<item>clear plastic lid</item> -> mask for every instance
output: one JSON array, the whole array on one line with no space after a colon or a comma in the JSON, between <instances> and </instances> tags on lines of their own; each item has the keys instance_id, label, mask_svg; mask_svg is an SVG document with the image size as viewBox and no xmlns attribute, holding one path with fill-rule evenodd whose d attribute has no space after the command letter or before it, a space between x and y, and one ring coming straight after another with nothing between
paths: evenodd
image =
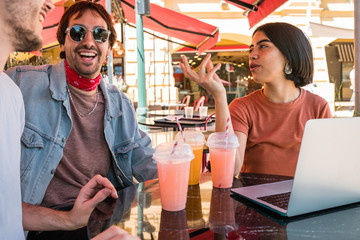
<instances>
[{"instance_id":1,"label":"clear plastic lid","mask_svg":"<svg viewBox=\"0 0 360 240\"><path fill-rule=\"evenodd\" d=\"M236 135L234 134L236 133L229 133L228 132L227 137L225 132L216 132L209 135L206 145L210 148L236 148L240 146L240 144Z\"/></svg>"},{"instance_id":2,"label":"clear plastic lid","mask_svg":"<svg viewBox=\"0 0 360 240\"><path fill-rule=\"evenodd\" d=\"M159 162L180 162L191 161L194 157L193 152L190 146L187 144L179 142L178 143L173 152L174 146L174 142L170 143L163 143L158 145L155 149L155 151L153 155L153 159Z\"/></svg>"},{"instance_id":3,"label":"clear plastic lid","mask_svg":"<svg viewBox=\"0 0 360 240\"><path fill-rule=\"evenodd\" d=\"M185 143L189 144L191 146L200 146L204 145L206 141L205 137L201 132L195 131L183 131L183 134L185 139ZM180 132L175 136L175 140L176 140L183 143L183 138L181 134L181 132Z\"/></svg>"}]
</instances>

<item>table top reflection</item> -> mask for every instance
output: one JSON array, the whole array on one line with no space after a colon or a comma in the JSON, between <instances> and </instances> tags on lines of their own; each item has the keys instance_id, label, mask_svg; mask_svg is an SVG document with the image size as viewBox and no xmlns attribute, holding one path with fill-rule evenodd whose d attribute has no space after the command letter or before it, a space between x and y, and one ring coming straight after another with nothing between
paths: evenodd
<instances>
[{"instance_id":1,"label":"table top reflection","mask_svg":"<svg viewBox=\"0 0 360 240\"><path fill-rule=\"evenodd\" d=\"M229 239L306 239L310 238L317 239L358 239L360 232L360 203L354 204L291 218L281 217L259 206L253 204L243 199L239 199L230 194L230 189L220 189L212 187L211 174L207 172L202 174L199 185L189 186L186 209L176 212L169 212L161 209L159 185L157 180L148 181L143 184L131 186L118 192L120 198L115 202L109 202L107 207L101 207L101 211L97 210L91 216L88 227L88 234L92 237L114 224L120 226L131 234L136 235L143 239ZM242 174L239 179L234 179L233 187L239 187L290 179L288 177L259 174Z\"/></svg>"}]
</instances>

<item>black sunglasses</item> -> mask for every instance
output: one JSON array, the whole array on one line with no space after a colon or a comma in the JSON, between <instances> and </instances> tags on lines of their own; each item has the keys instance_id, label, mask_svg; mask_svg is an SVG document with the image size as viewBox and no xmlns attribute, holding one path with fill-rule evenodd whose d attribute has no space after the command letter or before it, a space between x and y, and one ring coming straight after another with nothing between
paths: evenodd
<instances>
[{"instance_id":1,"label":"black sunglasses","mask_svg":"<svg viewBox=\"0 0 360 240\"><path fill-rule=\"evenodd\" d=\"M69 27L67 28L65 32L65 33L69 32L69 35L72 40L76 42L80 42L84 40L86 37L87 33L89 30L84 27L80 25L75 25L71 27ZM108 39L110 35L111 32L110 31L105 29L102 27L96 27L92 32L93 37L96 42L99 43L105 43Z\"/></svg>"}]
</instances>

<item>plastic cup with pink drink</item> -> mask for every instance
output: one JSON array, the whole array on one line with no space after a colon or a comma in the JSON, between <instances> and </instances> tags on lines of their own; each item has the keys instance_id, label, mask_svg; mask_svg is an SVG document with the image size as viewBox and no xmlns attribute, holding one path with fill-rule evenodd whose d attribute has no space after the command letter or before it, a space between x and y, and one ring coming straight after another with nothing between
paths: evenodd
<instances>
[{"instance_id":1,"label":"plastic cup with pink drink","mask_svg":"<svg viewBox=\"0 0 360 240\"><path fill-rule=\"evenodd\" d=\"M209 147L210 155L211 171L213 186L219 188L228 188L232 187L233 179L235 164L235 159L236 149L240 146L237 136L233 133L219 132L210 134L208 138L206 145Z\"/></svg>"},{"instance_id":2,"label":"plastic cup with pink drink","mask_svg":"<svg viewBox=\"0 0 360 240\"><path fill-rule=\"evenodd\" d=\"M162 207L162 209L169 211L179 211L185 209L187 196L188 184L189 178L190 162L194 157L193 151L189 145L184 143L178 143L174 150L174 143L164 143L157 146L153 155L153 159L157 162L158 173L160 189L160 196Z\"/></svg>"}]
</instances>

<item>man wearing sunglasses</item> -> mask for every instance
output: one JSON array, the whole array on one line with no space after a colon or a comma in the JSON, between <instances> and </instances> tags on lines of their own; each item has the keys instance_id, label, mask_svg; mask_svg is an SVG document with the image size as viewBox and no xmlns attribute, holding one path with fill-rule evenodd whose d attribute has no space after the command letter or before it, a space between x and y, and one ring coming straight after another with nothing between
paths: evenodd
<instances>
[{"instance_id":1,"label":"man wearing sunglasses","mask_svg":"<svg viewBox=\"0 0 360 240\"><path fill-rule=\"evenodd\" d=\"M72 208L82 186L94 176L98 174L108 178L116 188L123 188L132 184L157 177L156 165L152 158L153 151L150 138L138 128L133 107L129 99L115 87L104 82L100 74L100 70L116 39L116 34L111 17L101 5L86 1L80 1L71 6L61 18L58 29L57 37L61 47L60 57L66 59L55 65L17 67L8 71L9 76L17 83L23 93L26 111L24 131L22 135L21 158L21 180L22 198L24 202L35 205L39 205L50 208L67 210Z\"/></svg>"}]
</instances>

